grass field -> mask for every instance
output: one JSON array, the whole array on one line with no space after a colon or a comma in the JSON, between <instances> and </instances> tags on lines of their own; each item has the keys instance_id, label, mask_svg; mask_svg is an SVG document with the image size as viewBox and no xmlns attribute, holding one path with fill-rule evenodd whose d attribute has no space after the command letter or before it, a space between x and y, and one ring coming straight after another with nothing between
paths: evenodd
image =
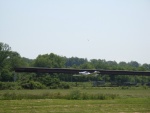
<instances>
[{"instance_id":1,"label":"grass field","mask_svg":"<svg viewBox=\"0 0 150 113\"><path fill-rule=\"evenodd\" d=\"M150 88L140 87L133 87L129 88L125 87L126 88L119 87L113 88L115 87L107 87L103 88L99 87L100 88L74 88L67 90L60 89L52 90L1 90L0 93L0 113L61 113L92 113L108 113L106 112L113 113L127 113L125 112L132 113L150 113ZM67 99L65 98L57 99L51 96L56 95L58 95L58 97L62 97L70 94L75 91L79 91L81 95L82 94L86 94L90 96L93 95L100 94L104 95L113 94L117 95L116 98L107 98L91 99L89 98L84 100L79 98L76 98L79 100ZM16 96L16 98L7 98L10 96ZM28 98L24 95L28 95L29 97ZM17 98L17 96L21 96L22 97Z\"/></svg>"},{"instance_id":2,"label":"grass field","mask_svg":"<svg viewBox=\"0 0 150 113\"><path fill-rule=\"evenodd\" d=\"M1 100L0 105L0 112L3 113L61 113L84 113L106 113L110 112L115 113L127 113L125 112L134 113L149 113L150 111L150 99L148 98L127 98L129 99L124 99L106 100L73 100L55 99L47 99L23 100Z\"/></svg>"}]
</instances>

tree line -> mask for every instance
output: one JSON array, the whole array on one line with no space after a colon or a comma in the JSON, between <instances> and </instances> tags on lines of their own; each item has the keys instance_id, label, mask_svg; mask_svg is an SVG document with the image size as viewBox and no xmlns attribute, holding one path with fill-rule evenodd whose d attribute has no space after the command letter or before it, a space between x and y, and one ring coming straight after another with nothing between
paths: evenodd
<instances>
[{"instance_id":1,"label":"tree line","mask_svg":"<svg viewBox=\"0 0 150 113\"><path fill-rule=\"evenodd\" d=\"M134 61L126 62L122 61L118 63L115 61L107 61L104 59L95 59L87 60L87 58L82 58L74 57L68 58L64 56L60 56L56 54L52 53L48 54L38 55L36 59L31 59L23 57L17 52L11 50L11 47L7 44L0 42L0 82L1 80L0 87L4 86L4 82L8 82L11 84L7 86L10 87L13 85L10 82L16 81L21 87L20 88L30 89L39 88L46 88L44 87L54 88L61 87L66 88L70 87L64 82L75 82L79 81L84 82L91 80L89 81L100 81L104 80L108 82L117 81L119 84L127 82L135 82L135 81L140 83L145 82L149 82L150 78L149 77L137 76L129 76L127 75L123 76L119 76L101 75L97 77L86 77L82 76L78 78L68 74L52 74L30 73L32 74L26 73L20 73L16 75L15 76L14 69L14 68L19 67L37 67L58 68L66 68L87 69L97 69L116 70L120 70L141 71L150 71L150 64L144 63L146 64L141 64L136 61Z\"/></svg>"}]
</instances>

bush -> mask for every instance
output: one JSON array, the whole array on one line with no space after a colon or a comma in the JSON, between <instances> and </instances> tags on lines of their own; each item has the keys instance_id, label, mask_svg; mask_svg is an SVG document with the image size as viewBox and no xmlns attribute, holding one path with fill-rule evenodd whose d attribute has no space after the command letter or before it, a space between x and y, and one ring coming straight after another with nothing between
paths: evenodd
<instances>
[{"instance_id":1,"label":"bush","mask_svg":"<svg viewBox=\"0 0 150 113\"><path fill-rule=\"evenodd\" d=\"M16 89L21 89L21 87L17 84L19 83L11 82L0 82L0 90L4 90L7 89L11 90Z\"/></svg>"},{"instance_id":2,"label":"bush","mask_svg":"<svg viewBox=\"0 0 150 113\"><path fill-rule=\"evenodd\" d=\"M52 85L48 87L51 89L58 89L59 86L56 84L52 84Z\"/></svg>"},{"instance_id":3,"label":"bush","mask_svg":"<svg viewBox=\"0 0 150 113\"><path fill-rule=\"evenodd\" d=\"M47 87L39 82L29 81L26 82L22 83L21 84L22 88L27 89L43 89Z\"/></svg>"},{"instance_id":4,"label":"bush","mask_svg":"<svg viewBox=\"0 0 150 113\"><path fill-rule=\"evenodd\" d=\"M68 83L62 82L61 84L60 82L59 88L64 89L69 89L70 87Z\"/></svg>"}]
</instances>

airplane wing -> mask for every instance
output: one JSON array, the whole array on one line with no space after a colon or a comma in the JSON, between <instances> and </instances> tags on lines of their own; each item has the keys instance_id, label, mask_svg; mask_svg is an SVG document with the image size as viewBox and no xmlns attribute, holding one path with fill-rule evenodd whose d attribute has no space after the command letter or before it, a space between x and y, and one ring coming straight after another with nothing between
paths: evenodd
<instances>
[{"instance_id":1,"label":"airplane wing","mask_svg":"<svg viewBox=\"0 0 150 113\"><path fill-rule=\"evenodd\" d=\"M82 71L84 72L79 72L79 74L75 74L72 76L95 76L95 77L100 74L99 73L98 71L93 71L95 72L91 73L87 71Z\"/></svg>"}]
</instances>

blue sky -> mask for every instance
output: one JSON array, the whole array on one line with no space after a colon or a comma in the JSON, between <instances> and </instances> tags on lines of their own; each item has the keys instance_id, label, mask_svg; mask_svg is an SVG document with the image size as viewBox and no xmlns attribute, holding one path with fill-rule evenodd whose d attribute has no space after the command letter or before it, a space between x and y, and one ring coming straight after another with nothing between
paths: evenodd
<instances>
[{"instance_id":1,"label":"blue sky","mask_svg":"<svg viewBox=\"0 0 150 113\"><path fill-rule=\"evenodd\" d=\"M128 62L132 61L136 61L142 64L145 63L150 63L150 51L149 53L150 45L150 0L0 0L0 42L7 43L11 47L13 51L17 51L23 57L34 59L40 54L54 53L61 56L72 57L72 56L77 57L91 59L102 59L116 61L118 62L123 61Z\"/></svg>"}]
</instances>

